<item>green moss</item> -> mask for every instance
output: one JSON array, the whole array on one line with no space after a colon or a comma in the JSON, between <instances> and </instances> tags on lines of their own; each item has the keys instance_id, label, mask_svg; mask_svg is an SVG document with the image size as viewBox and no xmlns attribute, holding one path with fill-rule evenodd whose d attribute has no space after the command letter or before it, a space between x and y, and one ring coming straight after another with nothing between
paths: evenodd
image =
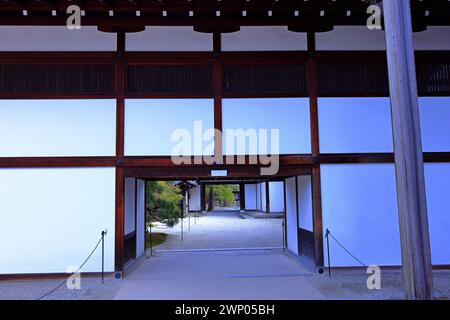
<instances>
[{"instance_id":1,"label":"green moss","mask_svg":"<svg viewBox=\"0 0 450 320\"><path fill-rule=\"evenodd\" d=\"M153 248L154 247L158 246L164 243L167 239L167 234L163 233L158 233L152 232L151 237L149 233L147 233L146 238L146 248L150 248L152 244Z\"/></svg>"}]
</instances>

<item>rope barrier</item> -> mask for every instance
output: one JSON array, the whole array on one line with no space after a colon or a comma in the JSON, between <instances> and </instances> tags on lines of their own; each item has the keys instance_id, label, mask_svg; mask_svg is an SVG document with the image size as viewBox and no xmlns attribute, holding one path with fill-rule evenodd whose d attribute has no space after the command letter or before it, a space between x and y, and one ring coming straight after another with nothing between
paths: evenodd
<instances>
[{"instance_id":1,"label":"rope barrier","mask_svg":"<svg viewBox=\"0 0 450 320\"><path fill-rule=\"evenodd\" d=\"M339 241L334 236L330 231L329 229L326 229L326 234L325 236L327 240L328 263L329 274L330 278L331 278L331 260L330 255L329 236L333 240L350 256L356 261L364 267L368 267L368 266L353 254Z\"/></svg>"},{"instance_id":2,"label":"rope barrier","mask_svg":"<svg viewBox=\"0 0 450 320\"><path fill-rule=\"evenodd\" d=\"M84 261L81 265L76 271L71 273L66 279L53 289L45 294L36 299L38 300L41 300L54 292L64 285L70 277L79 272L83 267L89 260L96 250L100 244L101 243L102 243L106 234L105 230L104 232L103 230L102 233L101 237L97 243L94 248L89 255ZM102 273L102 278L103 276L103 271Z\"/></svg>"}]
</instances>

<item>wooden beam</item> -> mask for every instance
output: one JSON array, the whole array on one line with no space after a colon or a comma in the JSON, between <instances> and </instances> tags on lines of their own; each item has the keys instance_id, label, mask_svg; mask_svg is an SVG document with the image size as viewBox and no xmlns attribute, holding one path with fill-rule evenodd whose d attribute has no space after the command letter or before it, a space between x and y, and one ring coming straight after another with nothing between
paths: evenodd
<instances>
[{"instance_id":1,"label":"wooden beam","mask_svg":"<svg viewBox=\"0 0 450 320\"><path fill-rule=\"evenodd\" d=\"M415 61L412 32L411 10L409 1L383 0L389 74L395 156L397 183L397 193L402 253L403 273L407 299L414 300L428 300L433 298L432 269L424 173L417 88Z\"/></svg>"},{"instance_id":2,"label":"wooden beam","mask_svg":"<svg viewBox=\"0 0 450 320\"><path fill-rule=\"evenodd\" d=\"M10 157L7 158L0 158L0 168L31 168L35 167L44 168L55 168L78 167L115 167L115 157L30 157L26 158L20 157L18 158Z\"/></svg>"}]
</instances>

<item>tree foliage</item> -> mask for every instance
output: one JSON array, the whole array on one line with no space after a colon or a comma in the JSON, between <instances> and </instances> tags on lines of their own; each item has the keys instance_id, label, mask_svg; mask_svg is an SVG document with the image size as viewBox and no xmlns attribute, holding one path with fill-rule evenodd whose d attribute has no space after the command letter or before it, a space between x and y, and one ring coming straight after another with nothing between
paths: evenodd
<instances>
[{"instance_id":1,"label":"tree foliage","mask_svg":"<svg viewBox=\"0 0 450 320\"><path fill-rule=\"evenodd\" d=\"M163 223L170 227L172 227L178 223L181 213L180 202L183 198L180 189L176 186L169 182L163 181L147 181L146 196L146 209L147 221L158 221Z\"/></svg>"},{"instance_id":2,"label":"tree foliage","mask_svg":"<svg viewBox=\"0 0 450 320\"><path fill-rule=\"evenodd\" d=\"M208 189L206 193L207 201L208 203L212 203L214 201L219 201L221 207L224 207L233 205L234 201L234 187L231 185L214 185L206 187L208 188ZM213 197L211 200L211 192Z\"/></svg>"}]
</instances>

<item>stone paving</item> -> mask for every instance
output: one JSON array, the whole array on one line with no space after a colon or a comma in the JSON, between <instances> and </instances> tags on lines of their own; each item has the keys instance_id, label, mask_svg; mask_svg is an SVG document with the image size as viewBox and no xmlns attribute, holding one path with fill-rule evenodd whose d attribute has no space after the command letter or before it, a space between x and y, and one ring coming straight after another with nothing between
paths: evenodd
<instances>
[{"instance_id":1,"label":"stone paving","mask_svg":"<svg viewBox=\"0 0 450 320\"><path fill-rule=\"evenodd\" d=\"M250 251L182 252L160 252L143 262L129 277L125 278L115 297L120 300L137 299L186 300L235 300L239 299L250 300L273 300L323 299L324 295L314 288L308 279L314 277L312 273L287 256L282 254L281 250L252 250Z\"/></svg>"}]
</instances>

